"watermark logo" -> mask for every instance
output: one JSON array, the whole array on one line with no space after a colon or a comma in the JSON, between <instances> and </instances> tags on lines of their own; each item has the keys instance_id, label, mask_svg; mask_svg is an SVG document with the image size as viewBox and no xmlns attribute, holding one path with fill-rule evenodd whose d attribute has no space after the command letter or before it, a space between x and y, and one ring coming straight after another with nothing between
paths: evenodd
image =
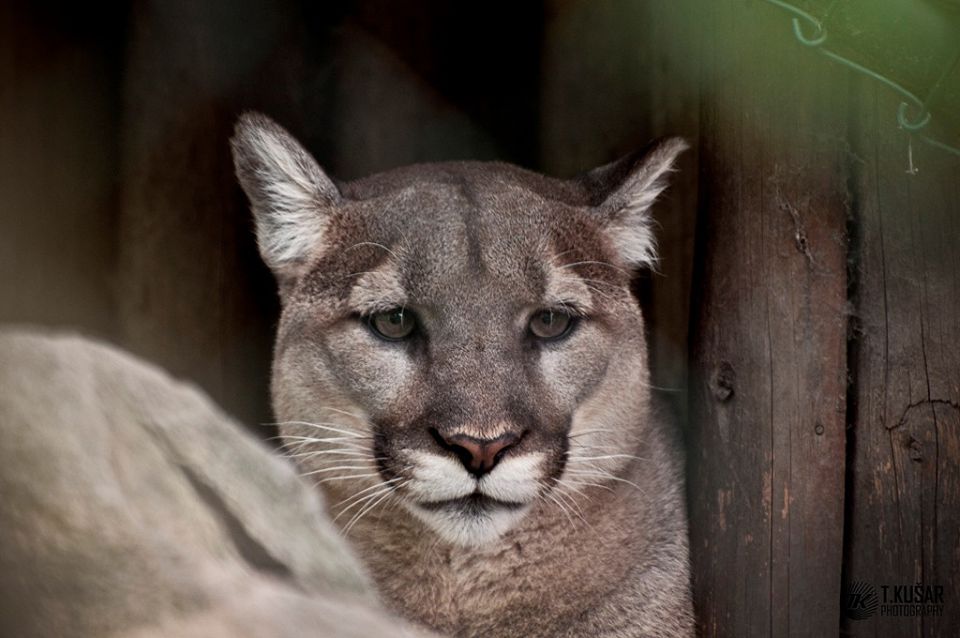
<instances>
[{"instance_id":1,"label":"watermark logo","mask_svg":"<svg viewBox=\"0 0 960 638\"><path fill-rule=\"evenodd\" d=\"M874 616L893 617L942 616L944 605L944 587L940 585L928 585L920 583L907 585L897 584L882 584L878 586L864 581L852 581L842 594L842 611L849 620L864 620Z\"/></svg>"},{"instance_id":2,"label":"watermark logo","mask_svg":"<svg viewBox=\"0 0 960 638\"><path fill-rule=\"evenodd\" d=\"M872 584L862 581L853 581L844 593L843 600L843 610L846 617L855 620L862 620L873 616L876 612L879 605L879 600L876 589Z\"/></svg>"}]
</instances>

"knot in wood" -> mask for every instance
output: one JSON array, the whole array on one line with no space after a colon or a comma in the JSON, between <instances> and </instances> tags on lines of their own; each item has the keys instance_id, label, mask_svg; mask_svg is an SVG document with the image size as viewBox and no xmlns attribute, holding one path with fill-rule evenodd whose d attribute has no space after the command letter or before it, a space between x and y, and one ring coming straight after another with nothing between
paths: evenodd
<instances>
[{"instance_id":1,"label":"knot in wood","mask_svg":"<svg viewBox=\"0 0 960 638\"><path fill-rule=\"evenodd\" d=\"M923 447L920 441L912 436L910 436L907 442L908 454L911 460L915 462L921 462L923 459Z\"/></svg>"},{"instance_id":2,"label":"knot in wood","mask_svg":"<svg viewBox=\"0 0 960 638\"><path fill-rule=\"evenodd\" d=\"M726 402L732 397L734 393L735 371L731 363L727 361L721 361L717 366L710 380L710 387L714 397L721 402Z\"/></svg>"}]
</instances>

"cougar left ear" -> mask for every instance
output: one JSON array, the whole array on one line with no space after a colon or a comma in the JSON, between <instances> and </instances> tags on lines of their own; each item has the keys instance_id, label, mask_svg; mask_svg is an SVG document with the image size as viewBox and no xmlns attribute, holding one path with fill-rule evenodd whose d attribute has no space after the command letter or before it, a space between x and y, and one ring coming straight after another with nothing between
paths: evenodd
<instances>
[{"instance_id":1,"label":"cougar left ear","mask_svg":"<svg viewBox=\"0 0 960 638\"><path fill-rule=\"evenodd\" d=\"M655 141L641 150L626 156L614 162L590 171L582 178L590 193L591 203L604 220L605 228L621 258L628 264L635 267L650 266L656 262L656 243L652 228L652 221L649 210L655 201L668 185L668 176L678 155L688 148L688 144L681 138L666 138Z\"/></svg>"},{"instance_id":2,"label":"cougar left ear","mask_svg":"<svg viewBox=\"0 0 960 638\"><path fill-rule=\"evenodd\" d=\"M298 276L309 259L324 248L329 220L333 212L340 206L342 198L337 187L305 149L283 128L265 116L257 113L245 113L238 120L231 143L236 175L251 204L254 215L261 256L277 277L281 287Z\"/></svg>"}]
</instances>

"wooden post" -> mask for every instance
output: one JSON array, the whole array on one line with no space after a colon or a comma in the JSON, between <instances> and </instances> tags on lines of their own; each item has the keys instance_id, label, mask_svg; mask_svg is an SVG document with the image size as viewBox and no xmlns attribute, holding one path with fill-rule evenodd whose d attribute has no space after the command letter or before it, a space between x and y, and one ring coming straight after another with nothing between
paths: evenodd
<instances>
[{"instance_id":1,"label":"wooden post","mask_svg":"<svg viewBox=\"0 0 960 638\"><path fill-rule=\"evenodd\" d=\"M691 543L699 626L702 636L829 636L838 632L844 498L846 354L846 219L844 132L842 101L848 76L824 60L797 48L786 16L766 3L721 1L704 5L704 75L701 129L701 199L692 316L691 373L691 430L688 442Z\"/></svg>"},{"instance_id":2,"label":"wooden post","mask_svg":"<svg viewBox=\"0 0 960 638\"><path fill-rule=\"evenodd\" d=\"M855 286L856 331L851 363L853 388L851 408L852 440L845 583L864 582L873 585L882 603L883 586L924 584L944 587L943 615L896 617L882 616L880 608L870 619L848 621L849 636L960 636L960 185L960 159L915 140L895 126L898 100L881 86L868 85L858 107L859 135L854 149L863 162L859 165Z\"/></svg>"}]
</instances>

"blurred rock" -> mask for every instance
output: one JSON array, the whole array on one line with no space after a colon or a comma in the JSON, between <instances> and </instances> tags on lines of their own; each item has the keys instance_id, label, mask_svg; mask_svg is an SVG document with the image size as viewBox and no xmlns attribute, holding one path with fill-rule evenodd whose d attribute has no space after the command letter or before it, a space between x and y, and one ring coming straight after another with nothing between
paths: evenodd
<instances>
[{"instance_id":1,"label":"blurred rock","mask_svg":"<svg viewBox=\"0 0 960 638\"><path fill-rule=\"evenodd\" d=\"M73 336L49 336L0 330L0 494L4 504L0 521L0 634L15 636L271 636L353 636L402 635L402 628L379 611L363 571L324 515L319 495L300 482L292 469L229 419L197 390L116 349Z\"/></svg>"}]
</instances>

